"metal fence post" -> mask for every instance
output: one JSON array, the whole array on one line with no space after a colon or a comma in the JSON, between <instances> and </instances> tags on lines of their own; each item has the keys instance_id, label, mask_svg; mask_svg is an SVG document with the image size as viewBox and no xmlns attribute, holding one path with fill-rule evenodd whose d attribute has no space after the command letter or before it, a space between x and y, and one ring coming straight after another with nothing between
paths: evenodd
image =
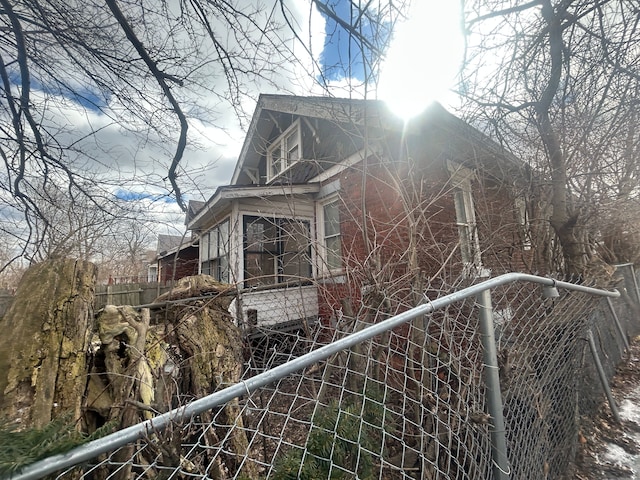
<instances>
[{"instance_id":1,"label":"metal fence post","mask_svg":"<svg viewBox=\"0 0 640 480\"><path fill-rule=\"evenodd\" d=\"M506 480L510 478L511 474L507 453L506 431L503 414L503 406L500 387L499 370L493 320L493 315L490 290L486 289L478 294L477 299L479 306L479 319L484 362L484 372L486 387L486 398L491 421L490 428L494 477L497 480Z\"/></svg>"},{"instance_id":2,"label":"metal fence post","mask_svg":"<svg viewBox=\"0 0 640 480\"><path fill-rule=\"evenodd\" d=\"M607 377L597 351L597 347L595 341L592 330L590 328L587 332L587 338L594 361L600 381L609 403L612 415L618 424L622 424L618 409L607 379Z\"/></svg>"},{"instance_id":3,"label":"metal fence post","mask_svg":"<svg viewBox=\"0 0 640 480\"><path fill-rule=\"evenodd\" d=\"M630 347L629 342L623 328L616 311L612 300L609 296L606 299L610 311L613 317L615 325L623 343L623 348L621 348L622 352L622 356L624 356L624 351L629 352Z\"/></svg>"},{"instance_id":4,"label":"metal fence post","mask_svg":"<svg viewBox=\"0 0 640 480\"><path fill-rule=\"evenodd\" d=\"M640 305L640 289L636 275L633 263L616 264L615 267L619 269L624 268L628 269L628 274L623 270L623 275L627 292L633 291L632 295L629 293L633 300L634 298L636 304Z\"/></svg>"}]
</instances>

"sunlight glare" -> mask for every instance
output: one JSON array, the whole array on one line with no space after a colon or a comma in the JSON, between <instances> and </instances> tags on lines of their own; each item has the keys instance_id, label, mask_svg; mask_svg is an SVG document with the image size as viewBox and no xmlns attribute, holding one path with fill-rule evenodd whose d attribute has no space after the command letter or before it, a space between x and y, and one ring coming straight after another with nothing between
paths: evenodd
<instances>
[{"instance_id":1,"label":"sunlight glare","mask_svg":"<svg viewBox=\"0 0 640 480\"><path fill-rule=\"evenodd\" d=\"M398 25L381 70L378 92L378 97L386 102L392 111L406 120L420 113L433 101L442 101L447 95L454 82L460 66L464 44L460 24L460 9L459 2L436 0L414 0L409 12L408 19L403 23Z\"/></svg>"}]
</instances>

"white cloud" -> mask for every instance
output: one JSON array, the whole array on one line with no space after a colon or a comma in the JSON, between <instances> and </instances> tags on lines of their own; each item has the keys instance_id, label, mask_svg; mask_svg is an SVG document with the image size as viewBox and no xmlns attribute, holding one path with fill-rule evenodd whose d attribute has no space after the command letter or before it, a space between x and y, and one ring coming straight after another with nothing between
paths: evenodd
<instances>
[{"instance_id":1,"label":"white cloud","mask_svg":"<svg viewBox=\"0 0 640 480\"><path fill-rule=\"evenodd\" d=\"M316 81L320 73L320 61L325 39L325 20L310 0L284 0L285 12L298 37L292 34L280 8L280 2L265 5L261 0L244 0L234 3L245 12L261 8L252 26L246 19L217 16L208 17L212 29L224 46L239 61L238 92L232 90L219 62L212 59L213 49L203 30L190 37L172 19L178 16L177 1L169 2L168 10L163 12L160 1L156 6L158 11L147 10L146 15L155 15L158 30L139 32L145 42L166 58L157 65L169 74L183 75L188 72L189 79L183 88L171 83L172 91L181 102L189 120L188 143L179 171L178 183L188 198L207 199L218 186L228 184L245 135L245 130L260 93L287 93L303 95L365 96L365 85L345 79L328 83L328 91ZM113 84L115 94L105 95L109 102L100 105L102 111L85 108L71 100L34 85L32 100L35 105L46 106L46 124L62 146L72 146L78 152L68 151L66 161L82 173L90 173L108 181L104 186L114 192L118 188L155 195L168 192L169 185L165 178L175 150L178 137L178 122L154 80L134 77L129 84ZM91 82L65 59L63 51L50 53L60 71L68 72L68 81L73 87L90 94ZM150 201L144 206L172 225L180 214L175 205ZM247 39L228 29L228 21L235 21L246 29L254 28ZM189 48L193 55L172 62L168 58L180 48ZM253 51L247 48L247 40L263 40L261 50ZM87 12L105 10L100 1L91 8L92 0L88 0ZM101 21L98 14L94 19L87 17L87 29ZM136 55L128 48L116 53L124 57ZM258 29L271 29L272 43ZM120 81L117 77L109 78L104 71L99 71L102 80ZM107 45L111 38L97 39ZM131 60L131 66L140 65L139 60ZM148 121L155 129L148 130Z\"/></svg>"}]
</instances>

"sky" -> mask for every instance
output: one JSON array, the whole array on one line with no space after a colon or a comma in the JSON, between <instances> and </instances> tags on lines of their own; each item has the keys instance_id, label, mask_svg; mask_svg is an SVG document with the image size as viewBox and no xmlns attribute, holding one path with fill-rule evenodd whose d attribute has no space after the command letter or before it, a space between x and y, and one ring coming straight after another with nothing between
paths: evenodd
<instances>
[{"instance_id":1,"label":"sky","mask_svg":"<svg viewBox=\"0 0 640 480\"><path fill-rule=\"evenodd\" d=\"M284 54L265 57L265 68L271 61L278 65L264 76L246 80L237 110L231 107L224 100L225 79L205 65L195 76L196 82L182 93L189 124L188 145L182 164L179 181L187 199L206 200L214 193L216 187L229 183L259 93L285 93L303 95L363 96L365 91L362 81L365 75L359 50L345 30L311 4L309 0L285 0L283 4L290 21L303 45L290 36L280 48ZM67 140L93 156L95 172L111 179L114 195L122 200L148 202L148 208L166 219L158 233L180 234L184 227L184 217L175 203L165 198L169 186L162 187L177 139L176 132L166 131L162 138L144 133L136 118L130 117L114 121L123 108L114 97L101 98L79 89L86 99L69 98L48 107L47 114L54 123L70 126L67 134L77 136ZM382 58L378 92L369 87L366 95L388 101L394 110L404 117L417 114L435 99L446 103L446 89L451 86L462 55L462 41L459 31L458 2L438 0L414 0L406 19L397 23L395 33L390 38L385 23L379 37L390 40L390 46ZM323 0L339 17L348 20L352 14L350 0ZM283 23L283 16L275 7L279 2L274 2L274 9L264 13L271 21ZM365 35L374 34L373 26L364 20L360 26ZM148 108L156 108L162 101L149 94ZM301 61L293 63L284 61L287 49ZM32 85L34 101L38 101L38 83ZM239 4L254 5L257 0L241 0ZM87 135L97 129L99 135ZM378 6L392 5L381 1ZM92 103L103 109L93 108Z\"/></svg>"},{"instance_id":2,"label":"sky","mask_svg":"<svg viewBox=\"0 0 640 480\"><path fill-rule=\"evenodd\" d=\"M420 0L413 3L406 21L398 27L382 67L378 93L380 98L388 102L392 110L405 119L419 114L430 102L437 101L445 105L453 100L452 89L462 61L464 42L461 29L460 10L460 2L436 0Z\"/></svg>"},{"instance_id":3,"label":"sky","mask_svg":"<svg viewBox=\"0 0 640 480\"><path fill-rule=\"evenodd\" d=\"M439 101L446 104L453 98L449 92L453 85L462 60L464 44L461 28L460 2L436 0L413 0L405 19L398 20L390 37L389 48L382 59L377 97L388 102L393 111L407 119L420 113L431 101ZM364 68L355 42L331 19L327 18L325 29L326 38L321 60L325 74L332 81L340 80L349 74L361 80L364 76ZM336 0L332 3L335 12L343 18L350 18L350 4L349 0ZM372 26L364 21L363 31L367 34L374 33ZM355 59L348 62L350 50L355 53ZM348 70L344 68L345 63L350 66Z\"/></svg>"},{"instance_id":4,"label":"sky","mask_svg":"<svg viewBox=\"0 0 640 480\"><path fill-rule=\"evenodd\" d=\"M460 26L459 2L436 0L420 0L413 2L406 19L398 22L396 31L390 40L390 47L382 62L378 92L373 95L386 101L397 114L406 118L417 115L433 101L439 101L446 105L454 98L450 92L462 60L464 44ZM364 79L363 63L355 41L330 18L314 11L316 35L323 35L321 41L316 38L315 53L323 76L330 92L335 96L362 95L356 86ZM222 153L212 156L219 158L214 183L221 185L228 183L245 133L243 129L236 129L228 138L219 137L221 144L212 147L212 151ZM329 0L328 5L342 18L350 18L350 0ZM302 95L314 94L312 86L309 90L299 89L295 92ZM374 30L365 22L364 33L370 33ZM256 100L260 92L255 91Z\"/></svg>"}]
</instances>

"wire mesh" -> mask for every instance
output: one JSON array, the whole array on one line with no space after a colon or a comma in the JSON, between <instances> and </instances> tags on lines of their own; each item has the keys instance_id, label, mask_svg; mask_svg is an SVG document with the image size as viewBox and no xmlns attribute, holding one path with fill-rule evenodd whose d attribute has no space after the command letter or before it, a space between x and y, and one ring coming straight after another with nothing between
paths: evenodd
<instances>
[{"instance_id":1,"label":"wire mesh","mask_svg":"<svg viewBox=\"0 0 640 480\"><path fill-rule=\"evenodd\" d=\"M492 423L485 400L483 355L478 328L478 306L473 299L466 299L382 334L291 375L184 422L175 422L162 431L149 431L143 438L86 464L79 465L58 474L56 478L119 479L175 478L186 479L463 479L494 478L489 431ZM540 287L515 282L492 290L492 295L511 478L562 478L570 469L575 456L581 415L587 415L600 406L602 395L585 337L589 328L594 332L610 377L623 352L606 300L586 294L564 291L559 298L543 299ZM288 331L261 329L261 334L249 336L244 373L246 379L366 326L360 319L343 317L334 327L311 323ZM637 306L632 295L613 301L628 336L639 331L637 318L630 315ZM185 401L177 394L172 402Z\"/></svg>"}]
</instances>

